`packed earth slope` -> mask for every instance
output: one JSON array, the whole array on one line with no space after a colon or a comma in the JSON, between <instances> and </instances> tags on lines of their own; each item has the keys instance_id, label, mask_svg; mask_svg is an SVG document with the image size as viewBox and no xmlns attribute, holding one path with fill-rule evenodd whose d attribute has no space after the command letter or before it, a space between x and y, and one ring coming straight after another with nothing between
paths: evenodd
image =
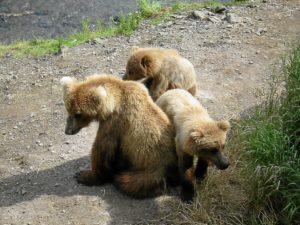
<instances>
[{"instance_id":1,"label":"packed earth slope","mask_svg":"<svg viewBox=\"0 0 300 225\"><path fill-rule=\"evenodd\" d=\"M280 58L296 39L300 30L300 2L296 0L267 0L263 2L254 2L248 5L229 7L228 11L234 16L225 18L225 14L212 14L207 9L201 10L208 18L201 19L190 16L191 11L174 15L172 20L154 26L147 22L130 37L116 37L108 39L98 39L72 49L66 49L59 55L49 55L36 58L28 57L17 59L10 55L0 58L0 179L0 224L165 224L163 215L174 209L163 203L171 199L179 204L178 190L161 197L144 200L135 200L127 197L120 193L110 184L97 187L87 187L76 183L74 176L76 172L89 166L89 155L91 146L96 133L97 124L92 125L75 136L64 136L64 130L66 115L62 97L62 89L59 84L60 78L67 75L81 79L86 76L96 73L111 73L121 77L123 73L131 46L152 46L178 49L180 53L195 65L199 87L198 98L214 118L238 118L244 112L261 102L260 93L267 86L271 76L280 66Z\"/></svg>"}]
</instances>

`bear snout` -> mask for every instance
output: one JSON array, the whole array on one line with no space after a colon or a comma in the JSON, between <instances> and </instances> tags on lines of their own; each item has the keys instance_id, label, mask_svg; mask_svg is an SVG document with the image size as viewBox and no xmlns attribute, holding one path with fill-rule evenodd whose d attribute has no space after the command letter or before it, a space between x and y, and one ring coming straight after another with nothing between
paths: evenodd
<instances>
[{"instance_id":1,"label":"bear snout","mask_svg":"<svg viewBox=\"0 0 300 225\"><path fill-rule=\"evenodd\" d=\"M214 163L215 163L216 167L221 170L224 170L228 168L230 164L229 159L221 154L218 154L218 158L216 159Z\"/></svg>"},{"instance_id":2,"label":"bear snout","mask_svg":"<svg viewBox=\"0 0 300 225\"><path fill-rule=\"evenodd\" d=\"M227 169L229 167L230 163L228 162L217 166L218 169L223 170Z\"/></svg>"},{"instance_id":3,"label":"bear snout","mask_svg":"<svg viewBox=\"0 0 300 225\"><path fill-rule=\"evenodd\" d=\"M68 135L73 135L77 134L80 130L81 129L75 129L77 130L73 129L67 128L65 130L65 134Z\"/></svg>"}]
</instances>

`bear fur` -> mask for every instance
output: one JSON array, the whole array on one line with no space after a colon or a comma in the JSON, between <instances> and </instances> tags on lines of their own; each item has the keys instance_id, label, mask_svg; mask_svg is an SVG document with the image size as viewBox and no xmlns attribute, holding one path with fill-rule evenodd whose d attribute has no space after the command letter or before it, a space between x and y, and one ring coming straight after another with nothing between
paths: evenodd
<instances>
[{"instance_id":1,"label":"bear fur","mask_svg":"<svg viewBox=\"0 0 300 225\"><path fill-rule=\"evenodd\" d=\"M179 55L179 53L174 49L152 48L144 48L134 47L127 63L125 77L122 79L127 80L139 80L147 78L145 82L151 96L155 100L166 91L170 89L180 88L189 91L194 97L196 94L197 87L196 84L196 75L194 67L191 62Z\"/></svg>"},{"instance_id":2,"label":"bear fur","mask_svg":"<svg viewBox=\"0 0 300 225\"><path fill-rule=\"evenodd\" d=\"M176 131L176 149L178 157L178 164L182 187L181 196L185 201L190 201L192 200L196 183L204 179L206 175L208 165L213 164L219 169L226 169L229 165L229 161L222 153L225 145L227 132L229 129L230 125L228 121L216 121L211 118L205 108L191 94L184 90L180 89L166 91L156 102L156 104L161 107L171 120L175 127Z\"/></svg>"},{"instance_id":3,"label":"bear fur","mask_svg":"<svg viewBox=\"0 0 300 225\"><path fill-rule=\"evenodd\" d=\"M83 81L77 81L73 78L65 77L61 79L64 91L64 101L68 116L65 134L72 135L78 133L80 129L87 126L92 121L99 121L99 126L96 138L93 145L91 155L91 170L80 171L76 176L78 182L87 185L97 185L112 181L123 192L130 196L137 198L144 198L158 195L163 193L168 184L176 183L178 179L177 166L177 159L174 140L175 133L172 125L170 121L163 111L153 102L144 85L131 81L124 81L111 75L96 75L85 78L87 79Z\"/></svg>"}]
</instances>

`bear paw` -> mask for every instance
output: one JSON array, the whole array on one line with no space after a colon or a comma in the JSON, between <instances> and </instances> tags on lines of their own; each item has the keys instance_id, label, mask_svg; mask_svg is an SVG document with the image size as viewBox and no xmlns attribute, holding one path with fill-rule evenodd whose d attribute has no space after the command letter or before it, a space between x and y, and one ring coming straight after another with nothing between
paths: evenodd
<instances>
[{"instance_id":1,"label":"bear paw","mask_svg":"<svg viewBox=\"0 0 300 225\"><path fill-rule=\"evenodd\" d=\"M193 192L181 191L181 193L180 197L183 203L184 202L190 204L193 202L193 196L194 196Z\"/></svg>"},{"instance_id":2,"label":"bear paw","mask_svg":"<svg viewBox=\"0 0 300 225\"><path fill-rule=\"evenodd\" d=\"M101 180L96 176L94 174L91 170L85 170L83 171L77 172L75 175L75 179L76 179L78 183L83 184L88 186L99 185L105 182L101 182Z\"/></svg>"}]
</instances>

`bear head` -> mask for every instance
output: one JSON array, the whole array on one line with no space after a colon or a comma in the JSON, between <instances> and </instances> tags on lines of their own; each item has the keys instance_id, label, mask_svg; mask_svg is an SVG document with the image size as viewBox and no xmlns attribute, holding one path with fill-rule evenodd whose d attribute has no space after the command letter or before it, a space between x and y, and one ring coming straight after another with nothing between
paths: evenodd
<instances>
[{"instance_id":1,"label":"bear head","mask_svg":"<svg viewBox=\"0 0 300 225\"><path fill-rule=\"evenodd\" d=\"M201 127L191 130L189 134L189 139L187 143L189 145L188 149L190 150L189 154L198 156L198 157L216 165L217 168L223 170L227 168L230 164L228 158L224 156L222 152L225 146L226 140L226 134L230 127L229 121L210 121L205 123L201 124Z\"/></svg>"},{"instance_id":2,"label":"bear head","mask_svg":"<svg viewBox=\"0 0 300 225\"><path fill-rule=\"evenodd\" d=\"M76 79L69 77L63 77L60 81L63 87L64 102L68 115L67 122L65 130L65 134L69 135L73 135L77 133L84 127L88 126L91 121L103 119L110 115L114 110L114 101L108 92L104 85L98 84L97 79L102 76L92 76L83 81L77 81Z\"/></svg>"},{"instance_id":3,"label":"bear head","mask_svg":"<svg viewBox=\"0 0 300 225\"><path fill-rule=\"evenodd\" d=\"M148 77L152 76L153 73L154 61L150 51L140 49L137 47L133 47L130 58L129 59L126 66L126 71L123 80L139 80Z\"/></svg>"}]
</instances>

